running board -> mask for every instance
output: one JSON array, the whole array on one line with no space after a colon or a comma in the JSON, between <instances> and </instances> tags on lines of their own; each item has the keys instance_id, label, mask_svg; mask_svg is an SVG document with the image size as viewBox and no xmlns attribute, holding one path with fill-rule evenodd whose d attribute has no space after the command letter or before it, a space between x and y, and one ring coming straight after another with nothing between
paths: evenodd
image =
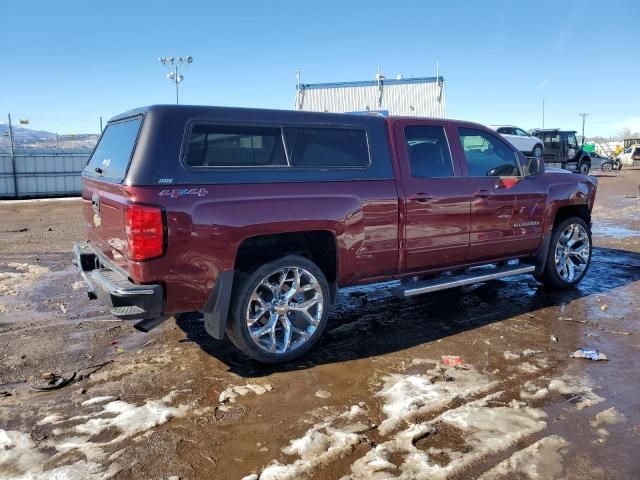
<instances>
[{"instance_id":1,"label":"running board","mask_svg":"<svg viewBox=\"0 0 640 480\"><path fill-rule=\"evenodd\" d=\"M413 281L402 284L392 289L392 293L399 298L404 298L416 295L468 285L506 277L534 272L536 266L519 264L494 267L496 268L486 267L472 269L462 274L438 277L430 279Z\"/></svg>"}]
</instances>

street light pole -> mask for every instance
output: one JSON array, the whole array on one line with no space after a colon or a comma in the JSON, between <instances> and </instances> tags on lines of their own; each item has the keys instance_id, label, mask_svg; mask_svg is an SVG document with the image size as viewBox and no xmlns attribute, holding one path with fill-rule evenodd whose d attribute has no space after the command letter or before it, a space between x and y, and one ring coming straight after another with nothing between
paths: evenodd
<instances>
[{"instance_id":1,"label":"street light pole","mask_svg":"<svg viewBox=\"0 0 640 480\"><path fill-rule=\"evenodd\" d=\"M585 129L585 123L586 117L590 115L589 113L579 113L581 114L577 114L582 117L582 143L584 146L585 140L585 135L584 137Z\"/></svg>"},{"instance_id":2,"label":"street light pole","mask_svg":"<svg viewBox=\"0 0 640 480\"><path fill-rule=\"evenodd\" d=\"M192 56L181 57L174 58L176 57L160 57L159 60L161 64L171 71L165 76L174 83L176 91L176 104L179 104L179 84L183 81L184 77L178 71L179 67L186 67L194 61Z\"/></svg>"}]
</instances>

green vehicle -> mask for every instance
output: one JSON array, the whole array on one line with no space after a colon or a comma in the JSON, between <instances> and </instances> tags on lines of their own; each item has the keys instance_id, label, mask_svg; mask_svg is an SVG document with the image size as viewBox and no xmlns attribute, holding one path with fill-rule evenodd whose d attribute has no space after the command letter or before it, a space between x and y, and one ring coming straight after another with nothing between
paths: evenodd
<instances>
[{"instance_id":1,"label":"green vehicle","mask_svg":"<svg viewBox=\"0 0 640 480\"><path fill-rule=\"evenodd\" d=\"M570 131L558 129L537 129L530 132L535 136L539 138L543 141L544 147L543 157L545 164L552 166L561 168L586 175L590 172L592 162L591 155L583 146L578 144L576 136L576 131Z\"/></svg>"}]
</instances>

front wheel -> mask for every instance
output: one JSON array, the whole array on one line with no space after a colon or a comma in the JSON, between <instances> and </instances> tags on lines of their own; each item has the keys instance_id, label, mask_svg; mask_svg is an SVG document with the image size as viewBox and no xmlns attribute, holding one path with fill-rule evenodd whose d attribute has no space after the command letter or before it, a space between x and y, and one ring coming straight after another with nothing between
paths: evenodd
<instances>
[{"instance_id":1,"label":"front wheel","mask_svg":"<svg viewBox=\"0 0 640 480\"><path fill-rule=\"evenodd\" d=\"M540 144L536 144L533 149L532 152L532 156L538 158L542 156L543 150L542 146Z\"/></svg>"},{"instance_id":2,"label":"front wheel","mask_svg":"<svg viewBox=\"0 0 640 480\"><path fill-rule=\"evenodd\" d=\"M603 163L601 169L604 171L608 172L612 170L613 169L613 165L612 164L607 162L608 163Z\"/></svg>"},{"instance_id":3,"label":"front wheel","mask_svg":"<svg viewBox=\"0 0 640 480\"><path fill-rule=\"evenodd\" d=\"M279 363L292 360L305 354L316 344L326 326L330 304L330 289L325 276L315 263L303 257L291 255L265 264L248 274L239 274L232 302L231 317L227 327L227 332L232 342L242 351L253 359L266 363Z\"/></svg>"},{"instance_id":4,"label":"front wheel","mask_svg":"<svg viewBox=\"0 0 640 480\"><path fill-rule=\"evenodd\" d=\"M579 173L580 173L587 176L590 170L590 164L587 162L581 162L579 166Z\"/></svg>"},{"instance_id":5,"label":"front wheel","mask_svg":"<svg viewBox=\"0 0 640 480\"><path fill-rule=\"evenodd\" d=\"M581 281L590 266L592 252L591 243L591 230L585 221L578 217L571 217L564 220L554 227L551 238L548 253L543 272L538 278L543 284L553 287L562 289L571 288Z\"/></svg>"}]
</instances>

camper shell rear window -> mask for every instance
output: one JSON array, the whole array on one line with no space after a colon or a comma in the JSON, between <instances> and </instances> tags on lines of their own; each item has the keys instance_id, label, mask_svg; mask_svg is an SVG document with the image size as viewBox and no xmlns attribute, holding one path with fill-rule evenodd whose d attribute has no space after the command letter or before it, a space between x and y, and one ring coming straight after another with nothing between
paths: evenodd
<instances>
[{"instance_id":1,"label":"camper shell rear window","mask_svg":"<svg viewBox=\"0 0 640 480\"><path fill-rule=\"evenodd\" d=\"M84 174L117 183L122 182L127 172L136 143L142 120L142 116L130 119L108 124L103 133L99 142L89 160L84 170Z\"/></svg>"}]
</instances>

